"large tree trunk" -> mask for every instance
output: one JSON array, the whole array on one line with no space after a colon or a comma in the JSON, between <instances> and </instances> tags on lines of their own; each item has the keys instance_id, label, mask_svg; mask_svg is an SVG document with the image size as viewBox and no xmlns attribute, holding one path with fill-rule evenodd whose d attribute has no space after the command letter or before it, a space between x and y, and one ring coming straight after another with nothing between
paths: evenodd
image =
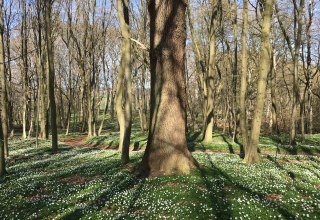
<instances>
[{"instance_id":1,"label":"large tree trunk","mask_svg":"<svg viewBox=\"0 0 320 220\"><path fill-rule=\"evenodd\" d=\"M0 72L2 89L1 98L2 106L5 106L6 102L5 103L5 99L3 96L3 92L5 85L5 72L4 46L3 37L4 31L3 14L2 9L3 11L3 0L0 0ZM5 163L5 158L4 139L2 130L3 128L2 127L3 123L0 117L1 122L0 120L0 176L2 176L6 174ZM2 112L1 116L3 116L3 107L1 108Z\"/></svg>"},{"instance_id":2,"label":"large tree trunk","mask_svg":"<svg viewBox=\"0 0 320 220\"><path fill-rule=\"evenodd\" d=\"M195 162L187 148L186 135L186 99L185 76L185 56L186 24L185 17L186 5L183 0L172 1L170 0L149 0L150 26L150 51L151 85L150 118L149 134L147 146L142 163L142 173L147 176L154 176L175 173L189 173Z\"/></svg>"},{"instance_id":3,"label":"large tree trunk","mask_svg":"<svg viewBox=\"0 0 320 220\"><path fill-rule=\"evenodd\" d=\"M244 161L246 163L251 164L259 161L259 156L257 150L258 145L262 119L265 100L266 93L267 79L271 64L271 54L270 35L273 0L265 0L263 7L264 8L261 38L261 49L260 60L259 75L257 89L256 105L255 106L252 122L250 138L246 147L244 148L246 149Z\"/></svg>"},{"instance_id":4,"label":"large tree trunk","mask_svg":"<svg viewBox=\"0 0 320 220\"><path fill-rule=\"evenodd\" d=\"M247 128L248 126L246 110L247 88L247 73L248 69L247 54L247 41L246 41L248 29L248 0L244 0L243 3L243 16L242 33L241 37L242 45L242 51L241 49L242 59L241 79L240 92L239 104L240 116L240 128L243 142L243 146L247 147L248 137L248 132ZM246 149L244 149L245 151L246 153Z\"/></svg>"},{"instance_id":5,"label":"large tree trunk","mask_svg":"<svg viewBox=\"0 0 320 220\"><path fill-rule=\"evenodd\" d=\"M128 0L118 0L117 6L118 10L118 14L120 22L121 33L123 38L121 48L121 61L119 70L117 87L116 104L117 115L120 129L120 138L119 149L121 152L121 159L123 164L129 163L129 152L131 129L131 117L132 112L131 93L131 55L130 29L129 24L129 4Z\"/></svg>"},{"instance_id":6,"label":"large tree trunk","mask_svg":"<svg viewBox=\"0 0 320 220\"><path fill-rule=\"evenodd\" d=\"M53 45L52 38L52 33L51 35L52 29L51 23L52 1L47 0L49 1L45 1L45 17L46 39L47 59L48 83L49 91L50 108L50 112L52 139L52 153L56 153L58 149L58 137L56 121L56 110L54 86L55 86L55 80L54 59Z\"/></svg>"}]
</instances>

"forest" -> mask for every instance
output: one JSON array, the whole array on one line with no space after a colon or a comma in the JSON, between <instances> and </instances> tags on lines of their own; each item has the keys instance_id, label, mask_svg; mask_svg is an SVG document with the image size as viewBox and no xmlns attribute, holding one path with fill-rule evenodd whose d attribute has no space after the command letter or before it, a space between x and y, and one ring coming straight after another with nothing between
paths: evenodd
<instances>
[{"instance_id":1,"label":"forest","mask_svg":"<svg viewBox=\"0 0 320 220\"><path fill-rule=\"evenodd\" d=\"M79 0L0 0L0 219L319 219L320 213L320 0Z\"/></svg>"}]
</instances>

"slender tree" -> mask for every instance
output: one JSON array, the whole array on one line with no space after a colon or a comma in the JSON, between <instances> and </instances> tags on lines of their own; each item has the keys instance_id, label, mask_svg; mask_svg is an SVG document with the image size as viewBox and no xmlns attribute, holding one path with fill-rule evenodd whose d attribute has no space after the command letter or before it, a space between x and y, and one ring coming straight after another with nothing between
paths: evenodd
<instances>
[{"instance_id":1,"label":"slender tree","mask_svg":"<svg viewBox=\"0 0 320 220\"><path fill-rule=\"evenodd\" d=\"M276 96L277 96L277 83L276 85L277 77L277 67L276 69L277 63L276 56L274 53L274 49L272 49L272 58L270 76L270 85L271 103L271 125L270 123L271 128L271 132L278 134L280 134L279 128L278 125L278 108Z\"/></svg>"},{"instance_id":2,"label":"slender tree","mask_svg":"<svg viewBox=\"0 0 320 220\"><path fill-rule=\"evenodd\" d=\"M256 101L252 123L251 127L250 138L246 147L244 148L246 149L244 161L246 163L251 164L259 161L259 157L257 149L259 141L260 131L266 93L267 80L268 74L270 70L271 58L272 54L270 40L271 21L273 6L273 0L265 0L262 6L263 14L263 18L261 36L261 46L260 59L259 76L258 80Z\"/></svg>"},{"instance_id":3,"label":"slender tree","mask_svg":"<svg viewBox=\"0 0 320 220\"><path fill-rule=\"evenodd\" d=\"M23 65L22 72L22 84L24 96L23 105L23 132L22 136L24 139L27 138L27 134L28 114L29 94L28 81L28 67L27 44L28 46L27 39L27 18L26 1L22 0L21 3L22 17L21 34L22 46L21 48Z\"/></svg>"},{"instance_id":4,"label":"slender tree","mask_svg":"<svg viewBox=\"0 0 320 220\"><path fill-rule=\"evenodd\" d=\"M131 94L131 50L129 18L129 0L117 0L117 6L119 19L122 38L121 51L121 60L119 72L118 77L117 92L116 99L116 106L117 114L120 130L120 136L119 149L122 154L121 159L124 164L129 161L129 152L131 129L132 108L131 99L132 101Z\"/></svg>"},{"instance_id":5,"label":"slender tree","mask_svg":"<svg viewBox=\"0 0 320 220\"><path fill-rule=\"evenodd\" d=\"M2 105L0 106L5 106L6 102L5 103L5 99L3 96L4 92L3 92L5 85L5 68L4 49L4 43L3 39L4 31L3 10L3 0L1 0L0 3L0 73L2 90L1 95L1 99ZM1 121L0 126L0 176L2 176L6 174L5 162L4 139L2 129L3 129L2 126L3 124ZM3 116L3 108L1 108L2 112L1 117ZM1 118L0 119L2 121Z\"/></svg>"},{"instance_id":6,"label":"slender tree","mask_svg":"<svg viewBox=\"0 0 320 220\"><path fill-rule=\"evenodd\" d=\"M248 128L246 109L247 87L247 74L248 68L247 47L247 43L248 21L248 0L243 0L243 15L242 32L241 39L242 45L241 54L242 58L241 60L242 64L241 75L240 96L239 102L240 118L240 128L242 136L243 144L246 148L248 141L248 133L247 126Z\"/></svg>"},{"instance_id":7,"label":"slender tree","mask_svg":"<svg viewBox=\"0 0 320 220\"><path fill-rule=\"evenodd\" d=\"M237 18L238 20L237 11L237 2L238 1L234 0L233 7L233 28L233 38L234 54L232 69L232 96L233 94L232 101L232 105L233 125L233 141L237 141L238 128L239 124L239 111L237 95L238 74L238 41L237 37L238 33Z\"/></svg>"},{"instance_id":8,"label":"slender tree","mask_svg":"<svg viewBox=\"0 0 320 220\"><path fill-rule=\"evenodd\" d=\"M5 32L4 36L6 37L6 41L5 45L6 49L6 57L8 61L6 64L7 79L6 92L7 98L8 118L8 133L9 131L13 132L13 103L12 78L12 74L11 61L10 63L11 57L11 32L12 34L11 26L13 22L14 14L13 10L14 6L14 2L15 1L11 0L7 3L9 4L7 10L4 10L4 18L2 18L6 21L4 22L5 26Z\"/></svg>"},{"instance_id":9,"label":"slender tree","mask_svg":"<svg viewBox=\"0 0 320 220\"><path fill-rule=\"evenodd\" d=\"M215 55L216 47L216 38L215 36L217 17L218 12L217 7L217 1L215 0L211 0L212 8L212 15L209 34L209 63L207 72L205 76L204 87L205 92L204 96L205 100L205 111L204 109L205 116L205 120L204 122L205 126L203 140L204 143L208 143L212 142L212 135L214 120L214 98L215 100L214 93L215 88L214 82L215 74L215 59L216 53Z\"/></svg>"},{"instance_id":10,"label":"slender tree","mask_svg":"<svg viewBox=\"0 0 320 220\"><path fill-rule=\"evenodd\" d=\"M300 0L299 8L296 1L294 0L294 24L294 49L292 46L292 42L290 37L280 17L279 11L277 2L275 5L275 9L278 21L283 34L290 52L293 62L294 67L293 74L292 98L291 118L290 139L290 144L294 146L296 145L296 137L298 108L299 106L300 100L299 77L298 79L299 63L299 53L301 45L302 31L302 13L304 9L305 0Z\"/></svg>"},{"instance_id":11,"label":"slender tree","mask_svg":"<svg viewBox=\"0 0 320 220\"><path fill-rule=\"evenodd\" d=\"M8 122L7 103L7 80L5 68L5 65L2 66L3 70L1 69L0 68L1 86L1 109L2 133L5 157L9 157L8 138ZM0 40L1 48L1 52L0 54L1 58L0 62L4 63L5 60L4 57L5 52L3 40L4 32L3 12L0 13L2 13L0 18L1 20L1 31L0 35L1 39ZM0 7L1 10L3 8L1 7Z\"/></svg>"},{"instance_id":12,"label":"slender tree","mask_svg":"<svg viewBox=\"0 0 320 220\"><path fill-rule=\"evenodd\" d=\"M55 93L55 87L54 89L55 83L55 79L54 58L53 46L52 35L52 20L51 22L52 16L52 8L53 0L49 0L45 1L45 26L46 32L45 36L46 42L47 58L48 88L50 104L50 117L52 137L52 153L56 153L58 149L58 137L56 121L56 114Z\"/></svg>"}]
</instances>

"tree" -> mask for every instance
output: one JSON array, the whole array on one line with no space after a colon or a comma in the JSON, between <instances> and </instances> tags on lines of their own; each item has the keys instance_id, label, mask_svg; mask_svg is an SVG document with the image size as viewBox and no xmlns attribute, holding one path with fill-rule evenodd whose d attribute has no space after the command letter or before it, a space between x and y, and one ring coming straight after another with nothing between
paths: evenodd
<instances>
[{"instance_id":1,"label":"tree","mask_svg":"<svg viewBox=\"0 0 320 220\"><path fill-rule=\"evenodd\" d=\"M261 36L261 41L260 62L258 83L257 87L257 91L256 102L252 121L250 137L246 147L245 145L245 155L244 162L250 164L254 163L259 161L259 157L257 149L259 141L260 131L264 105L265 101L267 81L268 74L270 70L271 58L272 54L270 40L271 21L273 5L273 0L265 0L262 6L263 14L263 18Z\"/></svg>"},{"instance_id":2,"label":"tree","mask_svg":"<svg viewBox=\"0 0 320 220\"><path fill-rule=\"evenodd\" d=\"M116 104L117 115L120 129L120 136L119 149L122 154L121 159L124 164L129 161L129 152L131 129L132 108L131 99L132 101L131 94L131 46L130 37L129 14L129 0L117 0L117 7L120 24L121 34L123 38L121 48L121 61L119 70L117 87Z\"/></svg>"},{"instance_id":3,"label":"tree","mask_svg":"<svg viewBox=\"0 0 320 220\"><path fill-rule=\"evenodd\" d=\"M6 39L6 41L4 44L6 48L6 53L5 57L7 57L8 62L6 63L7 81L6 89L8 113L8 133L10 129L13 133L13 105L12 98L13 94L12 87L12 74L11 61L10 63L11 57L11 45L10 47L11 42L10 37L11 39L11 32L12 34L11 26L14 22L14 17L13 8L14 2L15 1L11 0L6 2L9 4L6 9L4 9L4 18L5 30L5 34L4 35Z\"/></svg>"},{"instance_id":4,"label":"tree","mask_svg":"<svg viewBox=\"0 0 320 220\"><path fill-rule=\"evenodd\" d=\"M56 153L58 149L58 138L56 120L56 114L55 93L54 89L55 83L55 79L54 58L53 46L52 35L52 21L51 23L52 15L51 17L53 0L49 0L45 2L45 32L46 30L45 37L46 43L47 59L48 87L50 106L50 120L51 124L52 140L52 153Z\"/></svg>"},{"instance_id":5,"label":"tree","mask_svg":"<svg viewBox=\"0 0 320 220\"><path fill-rule=\"evenodd\" d=\"M1 31L0 35L1 52L0 54L1 58L0 62L3 63L3 67L2 65L0 70L1 84L1 108L2 134L4 149L5 157L9 157L8 138L8 124L7 103L7 80L4 62L5 61L4 56L5 53L3 35L4 37L4 29L3 12L1 12L1 18L0 16L1 22L1 28L0 26ZM0 8L2 11L2 4Z\"/></svg>"},{"instance_id":6,"label":"tree","mask_svg":"<svg viewBox=\"0 0 320 220\"><path fill-rule=\"evenodd\" d=\"M46 90L47 86L45 72L45 58L43 49L44 45L42 42L42 16L41 16L43 4L42 4L41 0L37 0L37 7L36 5L37 11L37 44L38 68L39 80L39 97L38 95L39 103L39 107L38 111L40 124L40 137L48 139L47 128L47 94Z\"/></svg>"},{"instance_id":7,"label":"tree","mask_svg":"<svg viewBox=\"0 0 320 220\"><path fill-rule=\"evenodd\" d=\"M248 140L248 133L247 126L248 128L246 109L247 87L247 73L248 69L247 52L247 43L248 21L248 0L243 0L243 14L242 33L241 37L242 47L241 51L242 59L241 80L240 91L239 105L240 115L240 128L242 136L243 144L243 146L247 146Z\"/></svg>"},{"instance_id":8,"label":"tree","mask_svg":"<svg viewBox=\"0 0 320 220\"><path fill-rule=\"evenodd\" d=\"M22 136L24 139L27 138L27 129L28 119L27 121L28 115L29 94L28 81L28 64L27 49L28 51L27 44L27 37L28 39L27 32L27 18L26 1L22 0L21 2L22 12L22 16L21 35L22 45L21 50L23 63L22 74L22 84L24 96L23 105L23 132Z\"/></svg>"},{"instance_id":9,"label":"tree","mask_svg":"<svg viewBox=\"0 0 320 220\"><path fill-rule=\"evenodd\" d=\"M0 73L2 90L1 95L1 102L2 102L1 106L5 106L6 104L3 90L4 90L5 84L5 68L4 49L4 45L3 38L4 30L3 11L3 0L1 0L0 3ZM0 176L2 176L6 174L5 163L5 159L4 142L3 131L2 133L3 128L2 127L3 124L1 121L0 126ZM3 116L3 107L1 108L2 112L1 117ZM1 118L0 119L2 121Z\"/></svg>"},{"instance_id":10,"label":"tree","mask_svg":"<svg viewBox=\"0 0 320 220\"><path fill-rule=\"evenodd\" d=\"M292 100L291 119L290 140L290 144L294 146L296 145L296 137L298 108L300 104L300 98L299 79L298 74L299 68L299 53L301 45L302 31L302 13L304 9L305 0L300 0L300 4L298 8L296 0L294 0L294 13L295 17L294 22L294 48L292 48L292 44L291 39L280 17L279 13L278 4L275 4L275 9L278 21L283 34L290 52L293 62L294 69L293 72Z\"/></svg>"},{"instance_id":11,"label":"tree","mask_svg":"<svg viewBox=\"0 0 320 220\"><path fill-rule=\"evenodd\" d=\"M186 135L186 100L185 67L186 20L185 19L186 5L183 0L172 1L166 0L151 0L148 5L150 17L150 59L151 81L150 120L149 132L147 146L142 163L142 173L147 176L154 176L175 173L189 173L191 168L195 166L195 162L187 148Z\"/></svg>"},{"instance_id":12,"label":"tree","mask_svg":"<svg viewBox=\"0 0 320 220\"><path fill-rule=\"evenodd\" d=\"M216 0L211 0L212 8L212 15L209 34L209 62L208 69L205 75L204 84L204 95L205 101L204 105L205 107L204 111L205 115L204 120L204 127L205 125L204 132L203 141L204 143L208 143L212 142L212 135L214 120L214 90L215 88L214 81L215 75L214 77L215 67L215 59L216 53L215 55L216 47L216 39L215 35L217 18L218 10L218 8Z\"/></svg>"}]
</instances>

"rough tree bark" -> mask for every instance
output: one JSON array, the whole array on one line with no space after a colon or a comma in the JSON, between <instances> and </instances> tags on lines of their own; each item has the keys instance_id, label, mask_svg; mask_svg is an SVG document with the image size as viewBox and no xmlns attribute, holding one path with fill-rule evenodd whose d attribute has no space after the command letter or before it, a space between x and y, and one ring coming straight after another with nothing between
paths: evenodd
<instances>
[{"instance_id":1,"label":"rough tree bark","mask_svg":"<svg viewBox=\"0 0 320 220\"><path fill-rule=\"evenodd\" d=\"M147 176L154 176L175 173L189 173L191 168L195 166L195 162L187 148L186 135L186 99L185 76L185 53L186 31L186 23L185 19L186 5L183 0L172 1L170 0L151 0L148 5L150 17L150 57L151 79L150 121L148 140L147 146L142 163L142 173Z\"/></svg>"}]
</instances>

